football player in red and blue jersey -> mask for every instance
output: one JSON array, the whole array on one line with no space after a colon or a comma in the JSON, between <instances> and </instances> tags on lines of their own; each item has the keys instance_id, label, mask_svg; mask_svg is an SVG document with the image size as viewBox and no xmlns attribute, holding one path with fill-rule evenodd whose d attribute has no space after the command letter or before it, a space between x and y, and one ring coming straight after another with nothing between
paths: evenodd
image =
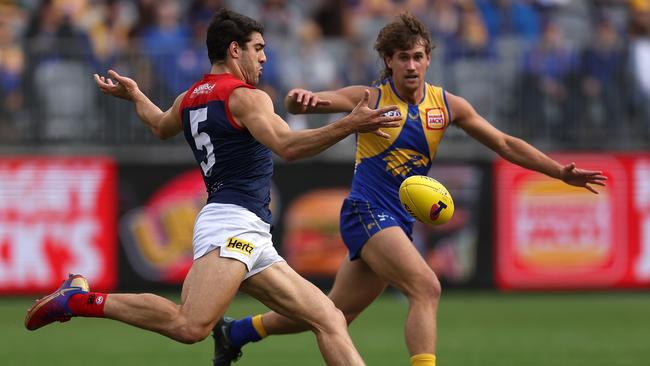
<instances>
[{"instance_id":1,"label":"football player in red and blue jersey","mask_svg":"<svg viewBox=\"0 0 650 366\"><path fill-rule=\"evenodd\" d=\"M379 129L399 127L399 118L392 115L395 105L372 109L368 107L370 92L366 91L351 113L336 122L318 129L293 131L274 111L271 99L265 92L255 88L266 60L262 26L255 20L222 8L214 16L208 29L206 42L212 66L210 72L179 96L167 111L160 110L139 88L135 81L110 70L107 77L95 75L95 80L101 92L133 102L138 116L158 138L167 139L182 132L190 146L203 176L208 194L207 203L197 217L193 237L194 260L183 285L180 305L153 294L104 294L90 291L88 282L82 275L71 275L57 291L37 301L25 316L26 329L35 330L56 321L66 321L73 317L105 317L159 333L182 343L195 343L207 337L223 315L238 290L248 293L274 310L309 326L315 334L323 357L328 365L364 365L363 361L351 341L343 315L323 293L291 269L275 250L271 239L270 182L273 171L272 152L289 161L316 155L352 133L369 133L385 139L389 134ZM222 346L226 358L214 362L228 362L237 356L239 349ZM249 321L256 335L263 331L260 317Z\"/></svg>"}]
</instances>

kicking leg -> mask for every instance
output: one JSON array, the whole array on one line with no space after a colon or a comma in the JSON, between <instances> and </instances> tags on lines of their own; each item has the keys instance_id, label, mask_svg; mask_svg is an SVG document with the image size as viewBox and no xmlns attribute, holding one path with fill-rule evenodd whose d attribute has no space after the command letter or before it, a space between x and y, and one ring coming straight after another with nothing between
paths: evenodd
<instances>
[{"instance_id":1,"label":"kicking leg","mask_svg":"<svg viewBox=\"0 0 650 366\"><path fill-rule=\"evenodd\" d=\"M285 263L281 262L275 264L258 274L251 277L243 283L241 289L259 300L276 312L290 318L306 324L315 334L322 355L328 365L364 365L347 331L346 321L343 315L325 295L315 286L300 276Z\"/></svg>"},{"instance_id":2,"label":"kicking leg","mask_svg":"<svg viewBox=\"0 0 650 366\"><path fill-rule=\"evenodd\" d=\"M239 261L220 257L218 251L213 251L200 258L195 260L185 280L183 287L182 303L180 306L165 298L152 294L97 294L89 292L87 283L82 276L72 276L54 293L41 299L28 311L25 322L27 329L34 330L57 320L62 321L68 320L72 316L83 316L104 317L120 321L144 329L156 332L183 343L193 343L204 339L224 313L238 289L246 273L245 265ZM101 296L101 312L95 306ZM89 301L91 296L95 301Z\"/></svg>"},{"instance_id":3,"label":"kicking leg","mask_svg":"<svg viewBox=\"0 0 650 366\"><path fill-rule=\"evenodd\" d=\"M105 308L105 316L135 326L157 332L183 343L192 343L197 342L207 337L219 318L223 315L235 295L246 272L245 265L239 261L219 256L219 251L215 250L194 261L183 285L182 302L180 306L162 297L151 294L113 294L108 297Z\"/></svg>"}]
</instances>

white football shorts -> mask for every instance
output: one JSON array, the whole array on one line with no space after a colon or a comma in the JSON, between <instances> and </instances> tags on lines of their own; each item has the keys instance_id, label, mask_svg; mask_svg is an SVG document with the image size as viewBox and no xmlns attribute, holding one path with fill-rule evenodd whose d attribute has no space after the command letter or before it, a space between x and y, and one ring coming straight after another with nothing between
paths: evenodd
<instances>
[{"instance_id":1,"label":"white football shorts","mask_svg":"<svg viewBox=\"0 0 650 366\"><path fill-rule=\"evenodd\" d=\"M248 272L245 279L262 271L275 263L284 261L273 246L270 225L262 220L255 214L243 207L232 204L211 203L204 206L196 218L193 236L193 251L195 260L216 249L220 249L220 256L238 260L246 265Z\"/></svg>"}]
</instances>

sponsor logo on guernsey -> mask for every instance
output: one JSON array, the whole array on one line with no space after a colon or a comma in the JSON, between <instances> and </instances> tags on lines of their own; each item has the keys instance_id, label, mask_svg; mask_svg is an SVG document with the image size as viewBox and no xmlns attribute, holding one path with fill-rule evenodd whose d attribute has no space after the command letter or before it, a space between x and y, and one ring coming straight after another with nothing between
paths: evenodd
<instances>
[{"instance_id":1,"label":"sponsor logo on guernsey","mask_svg":"<svg viewBox=\"0 0 650 366\"><path fill-rule=\"evenodd\" d=\"M441 108L430 108L426 110L426 125L427 129L436 130L443 129L446 124L446 118L444 113Z\"/></svg>"},{"instance_id":2,"label":"sponsor logo on guernsey","mask_svg":"<svg viewBox=\"0 0 650 366\"><path fill-rule=\"evenodd\" d=\"M201 94L210 94L215 86L215 84L211 84L207 83L206 84L202 84L198 86L193 90L192 94L193 96Z\"/></svg>"},{"instance_id":3,"label":"sponsor logo on guernsey","mask_svg":"<svg viewBox=\"0 0 650 366\"><path fill-rule=\"evenodd\" d=\"M250 256L255 247L252 243L243 240L235 237L232 237L227 240L227 243L225 248L229 251L238 252L247 256Z\"/></svg>"}]
</instances>

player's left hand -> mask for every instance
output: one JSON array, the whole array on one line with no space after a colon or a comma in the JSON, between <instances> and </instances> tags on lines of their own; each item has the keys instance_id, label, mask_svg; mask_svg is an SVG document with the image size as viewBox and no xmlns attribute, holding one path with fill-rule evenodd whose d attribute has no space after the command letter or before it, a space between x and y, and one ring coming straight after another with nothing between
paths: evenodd
<instances>
[{"instance_id":1,"label":"player's left hand","mask_svg":"<svg viewBox=\"0 0 650 366\"><path fill-rule=\"evenodd\" d=\"M596 194L599 193L591 186L594 185L605 186L605 182L608 178L602 174L602 171L595 171L580 169L576 168L575 163L573 162L562 167L561 176L561 180L568 184L579 187L583 187Z\"/></svg>"},{"instance_id":2,"label":"player's left hand","mask_svg":"<svg viewBox=\"0 0 650 366\"><path fill-rule=\"evenodd\" d=\"M331 103L331 101L326 99L322 99L315 93L309 90L298 88L294 88L288 92L287 97L299 106L300 113L305 113L310 107L313 108L319 106L329 106Z\"/></svg>"},{"instance_id":3,"label":"player's left hand","mask_svg":"<svg viewBox=\"0 0 650 366\"><path fill-rule=\"evenodd\" d=\"M97 85L100 90L105 93L120 98L128 100L133 100L134 98L140 91L136 82L132 79L119 75L115 70L108 70L108 77L101 76L97 74L94 74L94 78ZM116 80L114 83L112 79Z\"/></svg>"}]
</instances>

